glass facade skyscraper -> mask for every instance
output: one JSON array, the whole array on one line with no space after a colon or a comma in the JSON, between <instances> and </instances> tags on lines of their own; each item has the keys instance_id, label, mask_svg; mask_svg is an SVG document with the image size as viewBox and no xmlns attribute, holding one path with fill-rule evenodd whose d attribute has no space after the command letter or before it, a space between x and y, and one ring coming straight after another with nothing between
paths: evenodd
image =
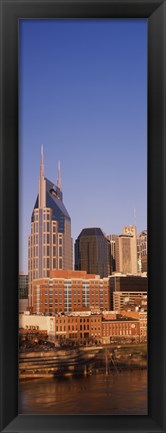
<instances>
[{"instance_id":1,"label":"glass facade skyscraper","mask_svg":"<svg viewBox=\"0 0 166 433\"><path fill-rule=\"evenodd\" d=\"M109 256L110 256L109 252L110 246L109 242L104 235L100 228L84 228L81 232L77 239L75 243L75 270L85 270L89 274L95 274L100 275L101 278L106 277L110 274L110 265Z\"/></svg>"},{"instance_id":2,"label":"glass facade skyscraper","mask_svg":"<svg viewBox=\"0 0 166 433\"><path fill-rule=\"evenodd\" d=\"M43 147L41 150L41 157L39 183L39 193L32 213L31 222L31 233L28 240L28 269L29 291L29 307L33 307L32 302L32 286L33 280L44 277L48 278L50 274L50 271L58 269L73 269L72 239L71 236L71 220L63 202L63 195L61 190L60 163L58 166L58 178L57 185L54 184L44 176L44 166Z\"/></svg>"}]
</instances>

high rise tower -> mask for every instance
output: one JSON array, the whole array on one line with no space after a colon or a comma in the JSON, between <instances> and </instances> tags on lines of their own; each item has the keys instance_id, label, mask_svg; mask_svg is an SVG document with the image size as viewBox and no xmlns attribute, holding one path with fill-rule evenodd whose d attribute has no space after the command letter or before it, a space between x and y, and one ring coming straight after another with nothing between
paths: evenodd
<instances>
[{"instance_id":1,"label":"high rise tower","mask_svg":"<svg viewBox=\"0 0 166 433\"><path fill-rule=\"evenodd\" d=\"M147 230L143 230L137 237L137 257L139 265L139 272L147 272L147 241L148 235Z\"/></svg>"},{"instance_id":2,"label":"high rise tower","mask_svg":"<svg viewBox=\"0 0 166 433\"><path fill-rule=\"evenodd\" d=\"M137 266L137 250L136 231L136 227L134 226L127 226L123 227L123 234L118 236L116 239L115 243L115 247L116 253L115 251L116 259L116 270L117 272L126 273L137 274L138 271Z\"/></svg>"},{"instance_id":3,"label":"high rise tower","mask_svg":"<svg viewBox=\"0 0 166 433\"><path fill-rule=\"evenodd\" d=\"M72 249L71 226L71 220L63 202L63 195L61 189L60 162L58 165L58 177L57 186L56 186L44 176L44 162L43 145L41 148L40 172L39 181L39 191L32 214L31 221L31 233L28 240L28 268L29 290L29 307L33 307L32 302L32 284L34 279L41 278L46 278L50 276L50 271L58 269L64 269L69 270L73 269L73 256Z\"/></svg>"},{"instance_id":4,"label":"high rise tower","mask_svg":"<svg viewBox=\"0 0 166 433\"><path fill-rule=\"evenodd\" d=\"M99 274L101 278L106 277L110 274L109 251L110 244L104 235L100 228L84 228L76 240L75 245L75 270L85 270L89 274Z\"/></svg>"}]
</instances>

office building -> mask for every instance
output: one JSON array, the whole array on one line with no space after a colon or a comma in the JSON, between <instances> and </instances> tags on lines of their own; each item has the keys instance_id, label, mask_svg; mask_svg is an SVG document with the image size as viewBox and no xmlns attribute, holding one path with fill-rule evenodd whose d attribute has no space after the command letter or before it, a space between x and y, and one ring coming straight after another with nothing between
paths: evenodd
<instances>
[{"instance_id":1,"label":"office building","mask_svg":"<svg viewBox=\"0 0 166 433\"><path fill-rule=\"evenodd\" d=\"M137 248L136 227L134 226L126 226L124 227L123 228L123 233L117 237L115 241L116 257L116 270L117 272L126 273L137 274L138 270L137 257Z\"/></svg>"},{"instance_id":2,"label":"office building","mask_svg":"<svg viewBox=\"0 0 166 433\"><path fill-rule=\"evenodd\" d=\"M100 228L84 228L81 232L77 239L75 243L75 270L83 270L90 274L98 274L101 278L106 277L110 274L110 264L109 260L110 254L109 252L110 246L109 242L105 236Z\"/></svg>"},{"instance_id":3,"label":"office building","mask_svg":"<svg viewBox=\"0 0 166 433\"><path fill-rule=\"evenodd\" d=\"M22 272L20 273L19 274L19 299L27 299L28 297L28 275Z\"/></svg>"},{"instance_id":4,"label":"office building","mask_svg":"<svg viewBox=\"0 0 166 433\"><path fill-rule=\"evenodd\" d=\"M108 235L107 238L110 244L110 271L111 269L110 275L111 273L116 271L116 240L118 236L119 235L112 234L110 235Z\"/></svg>"},{"instance_id":5,"label":"office building","mask_svg":"<svg viewBox=\"0 0 166 433\"><path fill-rule=\"evenodd\" d=\"M116 311L120 312L124 310L125 311L147 311L147 292L127 291L129 292L125 291L124 292L118 291L120 292L114 292L113 295L113 305L114 311Z\"/></svg>"},{"instance_id":6,"label":"office building","mask_svg":"<svg viewBox=\"0 0 166 433\"><path fill-rule=\"evenodd\" d=\"M137 254L138 266L139 272L147 272L147 230L143 230L137 237Z\"/></svg>"},{"instance_id":7,"label":"office building","mask_svg":"<svg viewBox=\"0 0 166 433\"><path fill-rule=\"evenodd\" d=\"M100 277L93 274L87 274L86 271L72 271L59 270L50 272L50 278L44 278L33 280L33 313L38 314L55 314L60 313L67 314L76 311L86 311L90 310L94 312L98 312L101 310L110 310L110 297L109 278L105 278L101 279Z\"/></svg>"},{"instance_id":8,"label":"office building","mask_svg":"<svg viewBox=\"0 0 166 433\"><path fill-rule=\"evenodd\" d=\"M33 280L43 278L49 277L51 271L57 269L73 269L72 250L71 225L71 219L64 205L61 185L60 168L60 164L58 164L58 180L56 185L49 180L44 175L44 165L43 146L41 152L40 172L39 181L39 190L35 205L32 213L31 222L31 233L28 240L28 267L29 289L29 308L33 307L32 302L32 290Z\"/></svg>"},{"instance_id":9,"label":"office building","mask_svg":"<svg viewBox=\"0 0 166 433\"><path fill-rule=\"evenodd\" d=\"M115 274L110 277L110 281L111 303L111 309L114 310L119 311L124 308L129 309L133 308L134 309L142 309L140 308L147 309L147 302L148 280L145 275L127 275Z\"/></svg>"}]
</instances>

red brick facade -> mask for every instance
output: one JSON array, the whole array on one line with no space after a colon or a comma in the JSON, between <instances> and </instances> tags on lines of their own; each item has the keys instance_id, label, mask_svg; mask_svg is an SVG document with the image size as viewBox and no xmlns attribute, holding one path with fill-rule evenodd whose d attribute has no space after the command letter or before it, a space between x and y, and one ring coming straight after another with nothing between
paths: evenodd
<instances>
[{"instance_id":1,"label":"red brick facade","mask_svg":"<svg viewBox=\"0 0 166 433\"><path fill-rule=\"evenodd\" d=\"M33 314L50 314L63 313L67 314L73 311L84 311L98 309L102 311L105 310L110 310L110 298L109 279L107 278L99 279L94 275L90 275L83 271L55 271L50 273L52 278L45 278L34 280L32 292L33 304Z\"/></svg>"},{"instance_id":2,"label":"red brick facade","mask_svg":"<svg viewBox=\"0 0 166 433\"><path fill-rule=\"evenodd\" d=\"M55 336L58 340L61 339L68 339L78 341L87 341L89 340L102 343L110 343L112 340L123 339L123 338L131 340L140 338L140 324L139 320L129 319L129 320L121 318L112 320L103 320L103 316L101 315L73 316L59 316L55 318Z\"/></svg>"}]
</instances>

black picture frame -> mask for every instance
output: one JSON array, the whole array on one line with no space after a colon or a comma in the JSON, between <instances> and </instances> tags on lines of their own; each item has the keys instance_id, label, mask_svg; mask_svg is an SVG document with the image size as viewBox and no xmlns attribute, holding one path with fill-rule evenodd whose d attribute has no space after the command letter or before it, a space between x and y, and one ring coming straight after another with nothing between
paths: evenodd
<instances>
[{"instance_id":1,"label":"black picture frame","mask_svg":"<svg viewBox=\"0 0 166 433\"><path fill-rule=\"evenodd\" d=\"M1 195L0 218L0 291L1 299L0 303L1 361L1 410L1 432L75 432L106 432L166 432L166 354L165 350L166 312L165 278L166 244L166 153L165 149L166 143L165 135L166 131L166 0L78 0L74 1L68 0L16 0L0 0L1 22L0 26L1 32L0 40L1 46L1 108L0 130L1 134L0 157L0 191ZM147 18L148 22L148 235L148 270L149 290L148 313L148 352L149 356L148 379L148 416L80 415L18 415L18 303L17 299L18 277L18 141L19 134L18 125L18 22L19 18L55 18Z\"/></svg>"}]
</instances>

